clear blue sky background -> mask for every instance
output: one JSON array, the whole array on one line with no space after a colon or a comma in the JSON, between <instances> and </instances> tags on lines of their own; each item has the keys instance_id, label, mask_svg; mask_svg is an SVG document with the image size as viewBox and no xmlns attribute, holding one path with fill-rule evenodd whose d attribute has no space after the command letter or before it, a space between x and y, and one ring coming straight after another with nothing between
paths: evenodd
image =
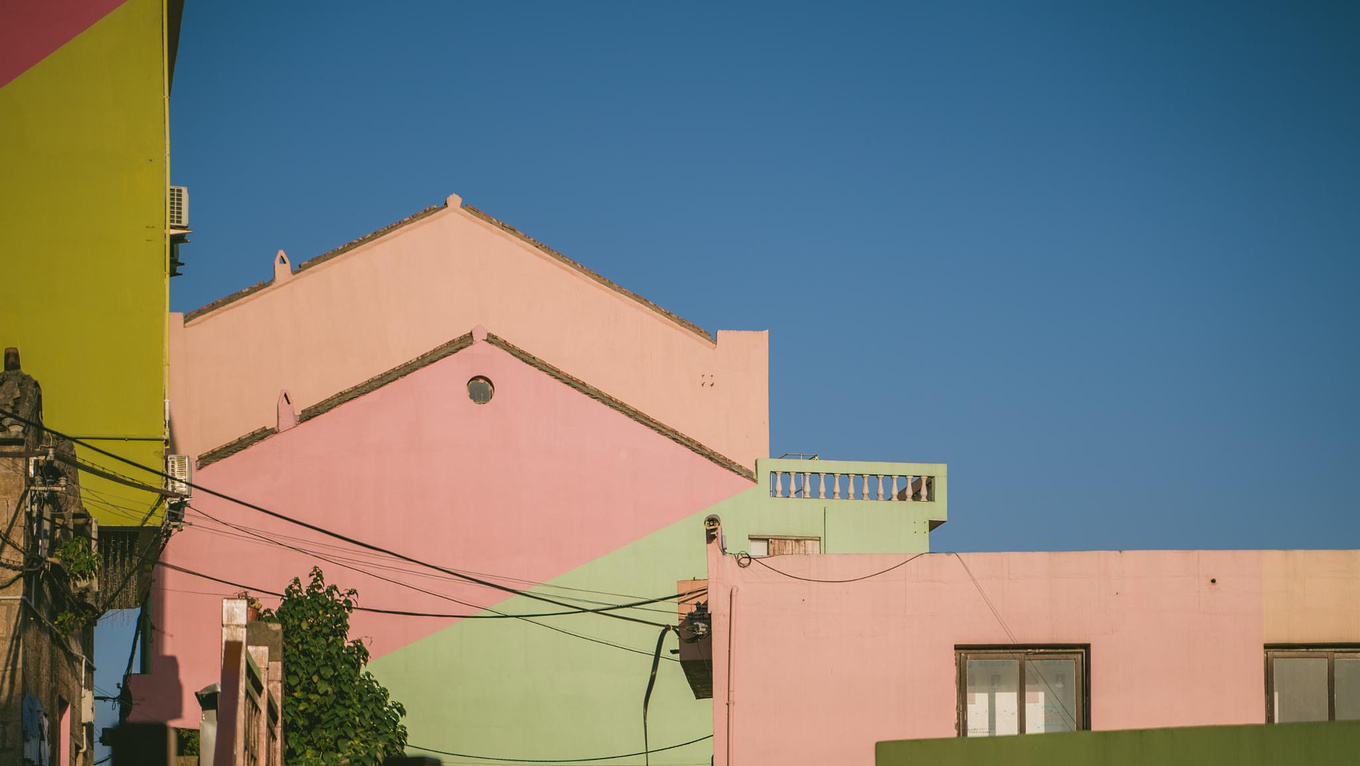
<instances>
[{"instance_id":1,"label":"clear blue sky background","mask_svg":"<svg viewBox=\"0 0 1360 766\"><path fill-rule=\"evenodd\" d=\"M1162 3L735 4L731 3L188 3L172 98L173 182L191 187L194 235L184 276L172 281L172 308L185 311L269 276L275 249L302 260L440 201L451 192L705 328L770 329L772 451L816 451L829 458L949 462L952 519L935 534L936 549L1360 547L1360 297L1360 7L1354 4Z\"/></svg>"}]
</instances>

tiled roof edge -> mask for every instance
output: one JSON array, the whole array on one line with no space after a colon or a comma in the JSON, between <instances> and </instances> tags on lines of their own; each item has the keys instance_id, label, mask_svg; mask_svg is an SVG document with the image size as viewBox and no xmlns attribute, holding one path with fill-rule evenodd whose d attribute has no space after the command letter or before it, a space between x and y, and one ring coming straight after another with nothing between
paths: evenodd
<instances>
[{"instance_id":1,"label":"tiled roof edge","mask_svg":"<svg viewBox=\"0 0 1360 766\"><path fill-rule=\"evenodd\" d=\"M525 363L665 437L723 468L751 481L756 479L754 470L746 467L636 409L493 334L487 333L487 342L505 351ZM418 357L331 396L314 405L305 408L299 413L298 424L306 422L352 400L383 387L420 369L471 346L473 342L472 334L468 332ZM263 427L198 456L199 468L237 453L278 432L274 427Z\"/></svg>"},{"instance_id":2,"label":"tiled roof edge","mask_svg":"<svg viewBox=\"0 0 1360 766\"><path fill-rule=\"evenodd\" d=\"M234 440L199 455L197 461L199 469L237 453L277 433L277 428L266 426L257 429Z\"/></svg>"},{"instance_id":3,"label":"tiled roof edge","mask_svg":"<svg viewBox=\"0 0 1360 766\"><path fill-rule=\"evenodd\" d=\"M295 273L303 271L376 239L405 226L423 219L447 207L447 203L428 207L418 212L331 250L299 263Z\"/></svg>"},{"instance_id":4,"label":"tiled roof edge","mask_svg":"<svg viewBox=\"0 0 1360 766\"><path fill-rule=\"evenodd\" d=\"M273 282L273 278L260 282L218 299L203 306L186 313L183 321L187 322L204 315L256 292L270 286Z\"/></svg>"},{"instance_id":5,"label":"tiled roof edge","mask_svg":"<svg viewBox=\"0 0 1360 766\"><path fill-rule=\"evenodd\" d=\"M508 224L466 203L462 209L546 254L591 279L637 302L712 343L716 343L715 335L640 295L614 282ZM448 207L447 200L444 204L432 206L312 258L301 262L294 268L293 274L299 273L418 221ZM271 278L225 296L184 314L183 319L186 323L238 301L273 284L274 280Z\"/></svg>"},{"instance_id":6,"label":"tiled roof edge","mask_svg":"<svg viewBox=\"0 0 1360 766\"><path fill-rule=\"evenodd\" d=\"M347 402L385 386L420 369L470 346L473 341L471 333L467 333L439 346L424 354L356 385L335 394L315 404L305 408L299 413L298 422L301 423L325 413Z\"/></svg>"},{"instance_id":7,"label":"tiled roof edge","mask_svg":"<svg viewBox=\"0 0 1360 766\"><path fill-rule=\"evenodd\" d=\"M294 268L293 273L298 273L383 236L405 226L420 220L447 207L447 203L429 207L370 233L300 263ZM273 284L273 278L248 287L188 312L184 316L184 321L188 322L196 318L212 312Z\"/></svg>"},{"instance_id":8,"label":"tiled roof edge","mask_svg":"<svg viewBox=\"0 0 1360 766\"><path fill-rule=\"evenodd\" d=\"M487 341L529 365L536 368L587 396L611 408L714 463L748 480L755 481L756 477L753 469L746 467L617 399L499 337L488 332Z\"/></svg>"},{"instance_id":9,"label":"tiled roof edge","mask_svg":"<svg viewBox=\"0 0 1360 766\"><path fill-rule=\"evenodd\" d=\"M710 342L717 342L712 334L695 324L671 312L642 296L627 289L515 228L472 206L464 204L462 209L515 237L531 245L535 248L593 280L629 298L658 313Z\"/></svg>"}]
</instances>

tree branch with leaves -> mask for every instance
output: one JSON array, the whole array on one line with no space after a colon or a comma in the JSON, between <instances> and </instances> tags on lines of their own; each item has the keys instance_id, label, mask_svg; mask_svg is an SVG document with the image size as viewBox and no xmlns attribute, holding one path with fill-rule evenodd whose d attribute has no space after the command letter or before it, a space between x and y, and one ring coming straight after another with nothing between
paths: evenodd
<instances>
[{"instance_id":1,"label":"tree branch with leaves","mask_svg":"<svg viewBox=\"0 0 1360 766\"><path fill-rule=\"evenodd\" d=\"M282 624L284 652L283 713L285 762L293 766L380 765L386 757L404 754L408 733L402 722L406 709L365 669L370 653L359 639L349 640L349 619L356 602L357 590L342 591L335 585L326 583L321 568L313 567L307 586L294 577L277 610L262 610L260 619Z\"/></svg>"}]
</instances>

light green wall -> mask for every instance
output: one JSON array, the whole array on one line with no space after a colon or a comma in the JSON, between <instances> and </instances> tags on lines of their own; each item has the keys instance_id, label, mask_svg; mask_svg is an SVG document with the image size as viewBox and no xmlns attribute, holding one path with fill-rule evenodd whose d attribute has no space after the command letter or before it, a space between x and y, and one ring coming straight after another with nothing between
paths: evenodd
<instances>
[{"instance_id":1,"label":"light green wall","mask_svg":"<svg viewBox=\"0 0 1360 766\"><path fill-rule=\"evenodd\" d=\"M162 465L165 324L167 305L166 187L167 178L165 14L162 0L129 0L0 90L0 253L6 290L0 305L0 346L19 346L24 368L42 385L46 424L76 436L97 437L100 446L156 468ZM132 524L131 516L151 505L149 495L86 474L87 505L103 525ZM124 473L139 473L82 449L81 457Z\"/></svg>"},{"instance_id":2,"label":"light green wall","mask_svg":"<svg viewBox=\"0 0 1360 766\"><path fill-rule=\"evenodd\" d=\"M374 661L370 668L406 708L410 743L464 754L520 758L570 758L642 751L641 705L658 630L593 615L541 618L543 623L633 648L638 654L592 643L518 620L465 620ZM825 538L824 552L927 552L930 524L945 519L944 466L929 467L939 477L935 503L874 502L770 497L767 464L765 482L560 576L548 584L651 597L676 592L678 580L707 578L703 519L712 513L721 516L730 552L742 551L750 534L819 536ZM712 733L712 701L695 700L678 663L663 659L649 713L652 748L683 742ZM650 758L657 766L709 763L710 740ZM526 613L543 611L544 604L518 596L497 606L498 611ZM632 611L628 614L674 625L674 605L658 604L660 612ZM539 588L547 596L573 595L619 602L624 598ZM851 464L893 471L907 472L905 464ZM678 645L673 635L667 638L664 658Z\"/></svg>"},{"instance_id":3,"label":"light green wall","mask_svg":"<svg viewBox=\"0 0 1360 766\"><path fill-rule=\"evenodd\" d=\"M747 550L750 536L781 535L811 536L821 538L821 553L839 554L858 553L909 553L929 551L929 531L947 519L947 467L942 464L918 464L848 461L814 461L768 459L757 461L757 485L723 505L728 511L711 510L722 517L727 549L731 552ZM816 473L821 471L863 475L927 475L935 477L934 502L913 502L771 496L771 474L778 472Z\"/></svg>"},{"instance_id":4,"label":"light green wall","mask_svg":"<svg viewBox=\"0 0 1360 766\"><path fill-rule=\"evenodd\" d=\"M961 738L884 742L876 744L876 766L971 766L975 764L1003 764L1010 766L1243 766L1273 765L1350 766L1360 762L1360 721L1352 722L1176 728L1120 731L1086 732L981 738Z\"/></svg>"},{"instance_id":5,"label":"light green wall","mask_svg":"<svg viewBox=\"0 0 1360 766\"><path fill-rule=\"evenodd\" d=\"M374 661L369 668L406 708L410 743L469 754L526 758L580 757L642 751L641 707L658 630L593 615L542 618L543 623L637 649L639 655L589 642L518 620L465 620ZM552 580L550 584L648 596L675 593L678 579L703 578L707 572L701 512ZM650 708L650 740L654 748L685 741L712 733L711 701L694 699L678 663L663 659ZM712 745L708 741L651 757L653 765L708 763ZM520 596L498 604L497 611L526 613L544 611L544 604ZM627 614L674 625L674 604L658 604L661 613L633 610ZM619 602L621 598L538 588L547 596L575 595ZM672 635L666 642L665 657L678 645Z\"/></svg>"}]
</instances>

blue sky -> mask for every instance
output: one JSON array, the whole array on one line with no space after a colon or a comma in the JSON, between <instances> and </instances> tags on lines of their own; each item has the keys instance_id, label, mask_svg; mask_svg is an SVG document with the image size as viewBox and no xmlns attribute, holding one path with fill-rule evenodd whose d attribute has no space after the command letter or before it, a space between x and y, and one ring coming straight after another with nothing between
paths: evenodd
<instances>
[{"instance_id":1,"label":"blue sky","mask_svg":"<svg viewBox=\"0 0 1360 766\"><path fill-rule=\"evenodd\" d=\"M277 248L299 262L455 194L705 328L771 330L771 450L818 452L829 458L949 462L951 521L934 534L936 550L1360 547L1360 340L1360 45L1360 10L1349 4L1072 3L828 4L499 3L188 3L171 105L173 182L191 187L193 243L185 248L186 275L172 281L171 308L183 312L269 276Z\"/></svg>"}]
</instances>

